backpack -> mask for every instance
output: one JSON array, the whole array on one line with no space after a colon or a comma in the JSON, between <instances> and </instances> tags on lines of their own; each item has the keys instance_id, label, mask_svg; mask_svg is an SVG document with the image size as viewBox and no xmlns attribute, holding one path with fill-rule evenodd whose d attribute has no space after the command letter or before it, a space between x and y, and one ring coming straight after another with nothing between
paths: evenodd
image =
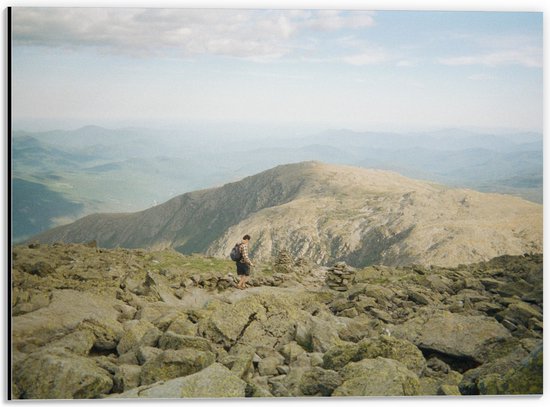
<instances>
[{"instance_id":1,"label":"backpack","mask_svg":"<svg viewBox=\"0 0 550 407\"><path fill-rule=\"evenodd\" d=\"M242 254L240 249L240 245L238 242L233 248L231 251L230 256L231 260L235 261L236 262L240 261L242 257Z\"/></svg>"}]
</instances>

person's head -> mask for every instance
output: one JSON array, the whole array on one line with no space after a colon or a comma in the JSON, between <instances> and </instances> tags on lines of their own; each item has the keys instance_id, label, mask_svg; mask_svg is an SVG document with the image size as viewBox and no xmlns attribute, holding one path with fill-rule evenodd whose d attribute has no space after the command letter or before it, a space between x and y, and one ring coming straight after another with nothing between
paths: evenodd
<instances>
[{"instance_id":1,"label":"person's head","mask_svg":"<svg viewBox=\"0 0 550 407\"><path fill-rule=\"evenodd\" d=\"M246 234L247 235L243 236L243 242L244 242L248 243L250 240L250 235Z\"/></svg>"}]
</instances>

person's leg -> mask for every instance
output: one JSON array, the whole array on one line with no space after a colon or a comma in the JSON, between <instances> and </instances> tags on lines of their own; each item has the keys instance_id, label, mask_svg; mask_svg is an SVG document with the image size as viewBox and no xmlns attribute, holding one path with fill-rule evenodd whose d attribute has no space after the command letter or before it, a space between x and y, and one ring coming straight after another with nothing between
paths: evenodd
<instances>
[{"instance_id":1,"label":"person's leg","mask_svg":"<svg viewBox=\"0 0 550 407\"><path fill-rule=\"evenodd\" d=\"M248 280L248 276L244 275L243 278L242 288L248 288L248 286L246 284Z\"/></svg>"},{"instance_id":2,"label":"person's leg","mask_svg":"<svg viewBox=\"0 0 550 407\"><path fill-rule=\"evenodd\" d=\"M237 283L236 287L240 289L242 288L243 276L242 270L242 266L240 262L237 262L236 264L237 270L237 274L239 278L239 282Z\"/></svg>"},{"instance_id":3,"label":"person's leg","mask_svg":"<svg viewBox=\"0 0 550 407\"><path fill-rule=\"evenodd\" d=\"M246 276L242 275L240 276L240 280L238 284L237 283L237 288L243 289L244 287L245 281L245 277Z\"/></svg>"}]
</instances>

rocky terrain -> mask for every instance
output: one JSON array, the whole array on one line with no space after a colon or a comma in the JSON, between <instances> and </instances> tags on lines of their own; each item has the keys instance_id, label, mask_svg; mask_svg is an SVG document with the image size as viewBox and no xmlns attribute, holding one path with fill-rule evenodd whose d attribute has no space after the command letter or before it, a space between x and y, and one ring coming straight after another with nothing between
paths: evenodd
<instances>
[{"instance_id":1,"label":"rocky terrain","mask_svg":"<svg viewBox=\"0 0 550 407\"><path fill-rule=\"evenodd\" d=\"M453 267L418 266L397 267L377 266L355 268L338 261L325 268L285 251L254 269L248 290L235 289L236 276L233 262L199 255L185 256L171 249L159 250L101 249L92 244L34 244L13 246L11 344L12 397L24 399L234 397L387 396L503 394L542 394L542 272L542 255L501 256L485 262Z\"/></svg>"},{"instance_id":2,"label":"rocky terrain","mask_svg":"<svg viewBox=\"0 0 550 407\"><path fill-rule=\"evenodd\" d=\"M46 243L80 243L96 239L100 247L150 248L155 250L171 248L185 254L197 253L225 257L246 232L253 237L251 252L256 259L267 261L284 248L294 256L307 258L317 264L329 264L340 260L357 267L378 264L400 266L415 264L449 266L484 261L505 254L520 255L526 252L542 252L542 205L505 195L480 193L472 190L456 189L404 177L392 172L310 162L284 165L224 186L185 194L145 211L126 214L95 214L37 236L31 240Z\"/></svg>"}]
</instances>

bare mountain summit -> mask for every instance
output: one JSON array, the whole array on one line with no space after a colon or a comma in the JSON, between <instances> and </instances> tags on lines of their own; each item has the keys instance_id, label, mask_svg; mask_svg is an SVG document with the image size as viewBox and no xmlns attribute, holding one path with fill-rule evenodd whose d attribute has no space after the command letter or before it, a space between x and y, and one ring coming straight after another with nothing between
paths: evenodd
<instances>
[{"instance_id":1,"label":"bare mountain summit","mask_svg":"<svg viewBox=\"0 0 550 407\"><path fill-rule=\"evenodd\" d=\"M183 253L199 252L226 257L234 243L247 232L253 236L252 254L257 260L267 259L286 247L294 256L302 256L321 264L343 260L357 267L372 264L398 265L417 264L448 266L481 261L505 254L522 254L526 252L542 252L543 214L542 205L505 195L481 193L463 189L453 189L427 182L410 179L392 172L323 164L317 161L281 166L221 187L183 194L165 203L141 212L126 214L96 214L39 235L34 240L45 242L63 241L76 243L95 240L103 247L147 247L157 249L171 247Z\"/></svg>"}]
</instances>

